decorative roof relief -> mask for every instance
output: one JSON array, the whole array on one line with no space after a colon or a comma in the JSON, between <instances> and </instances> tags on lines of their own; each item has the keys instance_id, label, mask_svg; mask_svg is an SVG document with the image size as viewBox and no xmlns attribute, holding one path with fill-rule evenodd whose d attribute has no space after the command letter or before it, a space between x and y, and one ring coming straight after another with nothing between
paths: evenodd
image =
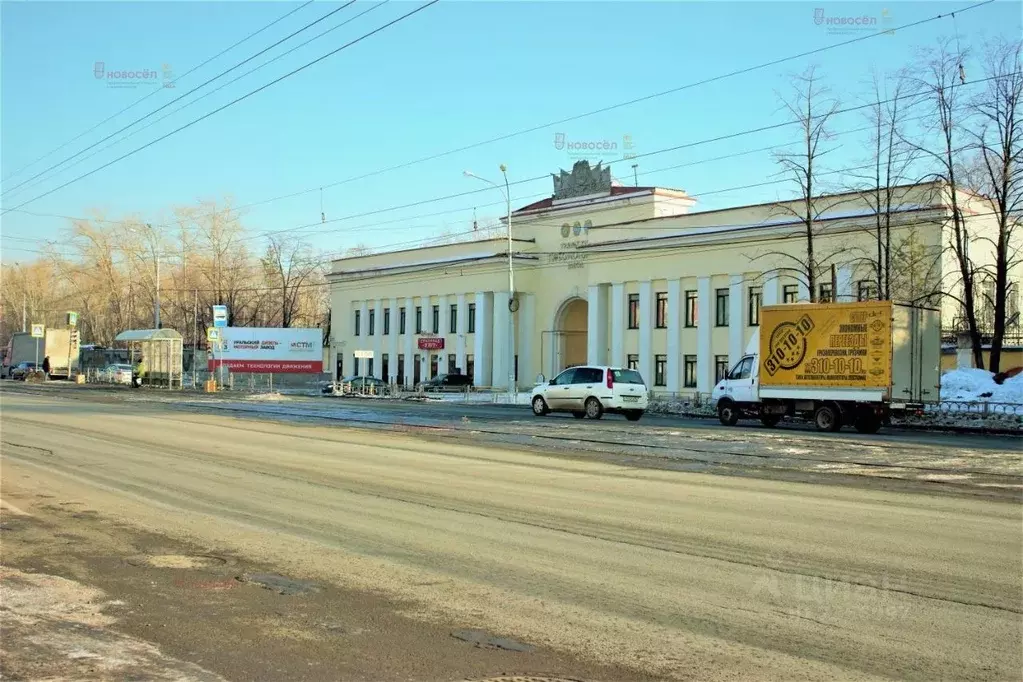
<instances>
[{"instance_id":1,"label":"decorative roof relief","mask_svg":"<svg viewBox=\"0 0 1023 682\"><path fill-rule=\"evenodd\" d=\"M603 167L601 162L592 168L587 160L580 160L574 164L571 173L560 169L560 175L552 174L555 200L564 199L611 191L612 184L610 167Z\"/></svg>"}]
</instances>

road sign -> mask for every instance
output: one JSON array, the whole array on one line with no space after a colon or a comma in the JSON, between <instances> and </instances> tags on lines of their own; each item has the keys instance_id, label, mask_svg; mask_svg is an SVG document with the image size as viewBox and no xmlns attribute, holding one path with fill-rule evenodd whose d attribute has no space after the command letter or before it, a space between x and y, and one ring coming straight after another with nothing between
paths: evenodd
<instances>
[{"instance_id":1,"label":"road sign","mask_svg":"<svg viewBox=\"0 0 1023 682\"><path fill-rule=\"evenodd\" d=\"M69 311L67 314L67 323L69 327L73 328L77 326L78 314L77 312Z\"/></svg>"},{"instance_id":2,"label":"road sign","mask_svg":"<svg viewBox=\"0 0 1023 682\"><path fill-rule=\"evenodd\" d=\"M207 340L212 343L220 341L220 330L215 327L209 327L207 330Z\"/></svg>"},{"instance_id":3,"label":"road sign","mask_svg":"<svg viewBox=\"0 0 1023 682\"><path fill-rule=\"evenodd\" d=\"M218 328L227 326L228 318L228 307L225 305L212 305L213 315L213 326Z\"/></svg>"},{"instance_id":4,"label":"road sign","mask_svg":"<svg viewBox=\"0 0 1023 682\"><path fill-rule=\"evenodd\" d=\"M374 359L374 350L354 350L354 357L358 359Z\"/></svg>"},{"instance_id":5,"label":"road sign","mask_svg":"<svg viewBox=\"0 0 1023 682\"><path fill-rule=\"evenodd\" d=\"M45 338L45 324L31 324L31 338Z\"/></svg>"}]
</instances>

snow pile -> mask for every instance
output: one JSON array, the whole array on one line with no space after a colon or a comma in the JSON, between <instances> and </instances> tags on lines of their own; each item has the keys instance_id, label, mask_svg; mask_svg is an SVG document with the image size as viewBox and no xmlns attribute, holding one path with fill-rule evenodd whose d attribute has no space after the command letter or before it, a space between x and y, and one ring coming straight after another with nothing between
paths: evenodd
<instances>
[{"instance_id":1,"label":"snow pile","mask_svg":"<svg viewBox=\"0 0 1023 682\"><path fill-rule=\"evenodd\" d=\"M941 402L951 401L1006 403L1023 405L1023 373L1005 380L1001 385L995 383L993 373L980 369L967 368L949 371L941 376Z\"/></svg>"},{"instance_id":2,"label":"snow pile","mask_svg":"<svg viewBox=\"0 0 1023 682\"><path fill-rule=\"evenodd\" d=\"M258 401L280 401L285 400L288 398L277 391L273 393L256 394L245 397L249 400Z\"/></svg>"}]
</instances>

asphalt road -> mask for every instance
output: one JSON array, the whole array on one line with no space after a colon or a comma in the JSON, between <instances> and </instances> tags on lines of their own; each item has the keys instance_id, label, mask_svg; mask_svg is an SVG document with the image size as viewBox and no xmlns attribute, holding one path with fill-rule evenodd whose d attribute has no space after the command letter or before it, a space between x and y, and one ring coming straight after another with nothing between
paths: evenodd
<instances>
[{"instance_id":1,"label":"asphalt road","mask_svg":"<svg viewBox=\"0 0 1023 682\"><path fill-rule=\"evenodd\" d=\"M217 548L294 576L386 598L393 608L423 624L407 649L385 641L360 646L388 648L398 664L436 633L431 624L452 623L509 636L581 667L553 671L564 676L607 675L675 679L1020 679L1023 626L1023 527L1019 500L925 494L652 469L553 452L531 435L532 451L501 448L492 443L313 424L292 424L181 410L167 405L110 403L7 392L2 396L4 495L16 503L33 491L79 501L112 527L141 527L174 541ZM448 679L460 655L452 654L450 670L443 664L403 679ZM832 438L831 455L879 442ZM230 661L213 657L204 664L231 680ZM594 432L627 427L609 421L584 427ZM743 437L747 455L757 455L758 440ZM933 445L916 443L917 458ZM646 431L675 428L651 422Z\"/></svg>"}]
</instances>

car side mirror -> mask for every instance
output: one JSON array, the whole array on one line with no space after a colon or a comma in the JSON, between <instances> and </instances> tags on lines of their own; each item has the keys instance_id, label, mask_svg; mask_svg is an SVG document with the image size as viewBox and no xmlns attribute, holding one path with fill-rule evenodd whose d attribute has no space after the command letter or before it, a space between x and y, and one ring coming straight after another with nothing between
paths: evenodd
<instances>
[{"instance_id":1,"label":"car side mirror","mask_svg":"<svg viewBox=\"0 0 1023 682\"><path fill-rule=\"evenodd\" d=\"M555 385L555 379L551 379L548 383L548 385Z\"/></svg>"}]
</instances>

